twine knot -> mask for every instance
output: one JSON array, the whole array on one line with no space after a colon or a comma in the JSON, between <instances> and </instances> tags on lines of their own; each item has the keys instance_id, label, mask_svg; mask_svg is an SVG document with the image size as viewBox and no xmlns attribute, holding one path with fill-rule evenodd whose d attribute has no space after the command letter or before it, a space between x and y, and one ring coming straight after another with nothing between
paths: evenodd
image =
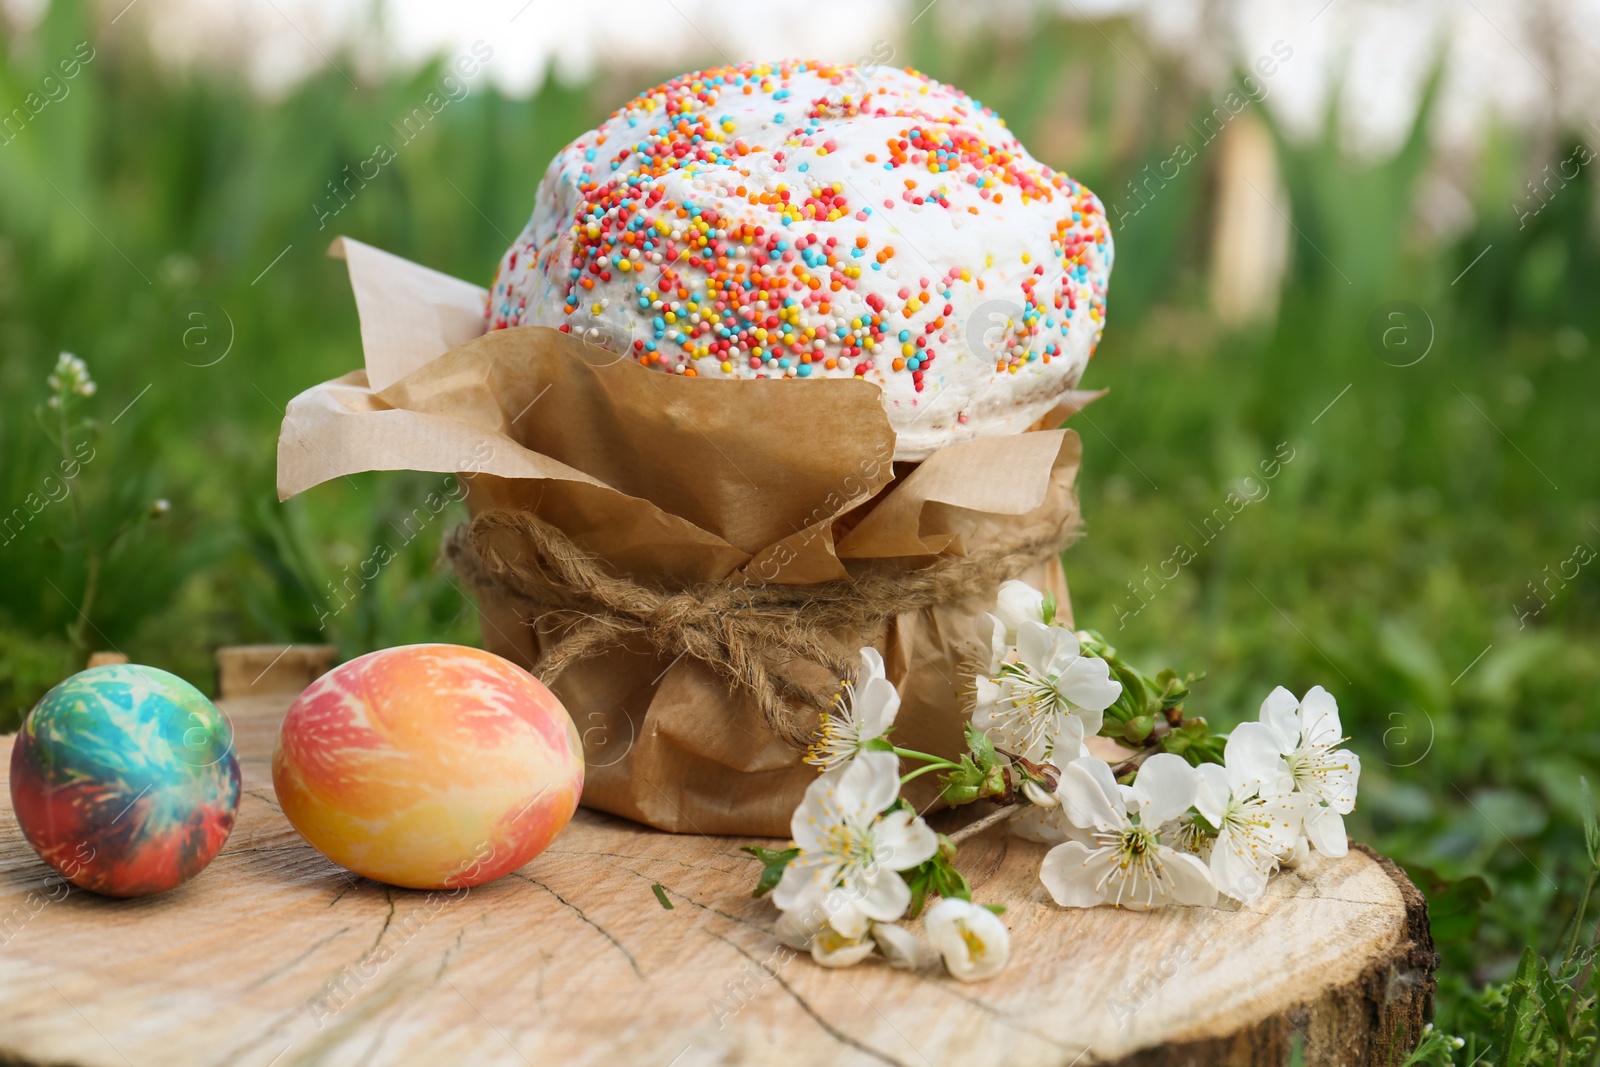
<instances>
[{"instance_id":1,"label":"twine knot","mask_svg":"<svg viewBox=\"0 0 1600 1067\"><path fill-rule=\"evenodd\" d=\"M842 680L853 675L854 645L842 650L838 633L861 634L900 614L983 593L1064 549L1072 531L1010 543L990 542L963 556L942 556L914 570L883 561L869 563L853 578L808 585L757 584L739 577L669 589L617 575L555 527L526 511L489 509L449 532L442 552L457 574L480 594L510 601L523 610L527 621L559 633L532 668L547 685L576 661L640 639L665 658L687 656L706 664L735 689L751 694L765 726L797 748L804 748L808 731L793 723L787 707L794 701L825 711L832 707L833 689L822 692L791 679L786 670L796 663L815 664Z\"/></svg>"}]
</instances>

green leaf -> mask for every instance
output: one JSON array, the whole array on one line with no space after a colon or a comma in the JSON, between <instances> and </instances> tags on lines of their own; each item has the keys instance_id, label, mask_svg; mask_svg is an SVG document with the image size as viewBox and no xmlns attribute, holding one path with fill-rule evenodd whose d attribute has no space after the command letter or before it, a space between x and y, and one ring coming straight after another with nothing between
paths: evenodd
<instances>
[{"instance_id":1,"label":"green leaf","mask_svg":"<svg viewBox=\"0 0 1600 1067\"><path fill-rule=\"evenodd\" d=\"M740 850L754 857L763 864L763 871L751 896L758 898L764 895L776 886L780 880L788 864L799 855L800 849L796 847L780 850L767 849L759 846L744 846Z\"/></svg>"},{"instance_id":2,"label":"green leaf","mask_svg":"<svg viewBox=\"0 0 1600 1067\"><path fill-rule=\"evenodd\" d=\"M1057 601L1053 592L1046 591L1043 596L1042 617L1044 624L1048 626L1053 624L1057 611Z\"/></svg>"},{"instance_id":3,"label":"green leaf","mask_svg":"<svg viewBox=\"0 0 1600 1067\"><path fill-rule=\"evenodd\" d=\"M939 835L941 847L933 857L914 868L901 872L911 891L911 906L907 916L914 919L920 913L930 894L945 898L971 899L971 890L966 878L951 864L956 851L943 835Z\"/></svg>"},{"instance_id":4,"label":"green leaf","mask_svg":"<svg viewBox=\"0 0 1600 1067\"><path fill-rule=\"evenodd\" d=\"M652 883L652 889L661 907L667 910L674 910L674 906L666 895L664 888L660 883Z\"/></svg>"},{"instance_id":5,"label":"green leaf","mask_svg":"<svg viewBox=\"0 0 1600 1067\"><path fill-rule=\"evenodd\" d=\"M1126 711L1120 718L1125 721L1146 713L1152 710L1149 691L1142 676L1136 671L1116 661L1110 661L1113 671L1123 686L1123 691L1114 707L1119 705Z\"/></svg>"},{"instance_id":6,"label":"green leaf","mask_svg":"<svg viewBox=\"0 0 1600 1067\"><path fill-rule=\"evenodd\" d=\"M929 889L930 875L927 869L928 864L901 873L911 892L911 900L907 917L913 920L920 914L925 904Z\"/></svg>"},{"instance_id":7,"label":"green leaf","mask_svg":"<svg viewBox=\"0 0 1600 1067\"><path fill-rule=\"evenodd\" d=\"M940 897L971 900L971 888L966 878L945 860L941 859L938 864L936 879L937 890Z\"/></svg>"},{"instance_id":8,"label":"green leaf","mask_svg":"<svg viewBox=\"0 0 1600 1067\"><path fill-rule=\"evenodd\" d=\"M979 766L986 769L998 762L999 757L992 741L985 732L968 720L964 726L966 745Z\"/></svg>"},{"instance_id":9,"label":"green leaf","mask_svg":"<svg viewBox=\"0 0 1600 1067\"><path fill-rule=\"evenodd\" d=\"M1534 995L1540 960L1530 945L1525 948L1515 975L1507 987L1507 994L1502 1021L1500 1067L1525 1067L1532 1056L1531 1025L1541 1005Z\"/></svg>"},{"instance_id":10,"label":"green leaf","mask_svg":"<svg viewBox=\"0 0 1600 1067\"><path fill-rule=\"evenodd\" d=\"M941 776L941 780L944 784L941 796L948 804L955 805L969 803L979 797L986 777L985 772L973 762L970 756L963 755L957 769L952 770Z\"/></svg>"},{"instance_id":11,"label":"green leaf","mask_svg":"<svg viewBox=\"0 0 1600 1067\"><path fill-rule=\"evenodd\" d=\"M993 904L985 904L980 905L994 914L999 915L1004 914L1007 909L1005 905Z\"/></svg>"},{"instance_id":12,"label":"green leaf","mask_svg":"<svg viewBox=\"0 0 1600 1067\"><path fill-rule=\"evenodd\" d=\"M1569 996L1574 995L1565 985L1558 985L1547 967L1539 966L1538 971L1536 991L1547 1023L1565 1046L1571 1048L1574 1038L1567 1021L1567 1001Z\"/></svg>"}]
</instances>

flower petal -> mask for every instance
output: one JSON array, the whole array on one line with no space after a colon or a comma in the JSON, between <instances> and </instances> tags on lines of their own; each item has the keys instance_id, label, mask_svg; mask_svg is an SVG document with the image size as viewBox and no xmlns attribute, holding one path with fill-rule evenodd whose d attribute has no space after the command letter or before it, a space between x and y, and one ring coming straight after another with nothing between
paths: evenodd
<instances>
[{"instance_id":1,"label":"flower petal","mask_svg":"<svg viewBox=\"0 0 1600 1067\"><path fill-rule=\"evenodd\" d=\"M1008 825L1012 835L1037 843L1055 845L1072 837L1064 809L1057 806L1052 808L1031 807L1023 813L1009 820Z\"/></svg>"},{"instance_id":2,"label":"flower petal","mask_svg":"<svg viewBox=\"0 0 1600 1067\"><path fill-rule=\"evenodd\" d=\"M1078 656L1066 668L1059 678L1058 688L1076 706L1088 712L1101 713L1120 697L1122 690L1121 682L1111 679L1109 664L1098 657ZM1092 731L1097 732L1101 724L1097 720Z\"/></svg>"},{"instance_id":3,"label":"flower petal","mask_svg":"<svg viewBox=\"0 0 1600 1067\"><path fill-rule=\"evenodd\" d=\"M882 922L890 922L901 918L909 907L911 900L910 890L903 878L892 871L880 868L874 876L863 876L855 885L860 894L857 905L861 913L871 919Z\"/></svg>"},{"instance_id":4,"label":"flower petal","mask_svg":"<svg viewBox=\"0 0 1600 1067\"><path fill-rule=\"evenodd\" d=\"M859 724L859 739L864 741L882 737L895 720L901 701L900 695L892 683L882 677L874 677L856 686L852 710Z\"/></svg>"},{"instance_id":5,"label":"flower petal","mask_svg":"<svg viewBox=\"0 0 1600 1067\"><path fill-rule=\"evenodd\" d=\"M788 864L772 894L773 904L783 911L802 910L818 905L839 870L837 862L821 854L813 853L800 856Z\"/></svg>"},{"instance_id":6,"label":"flower petal","mask_svg":"<svg viewBox=\"0 0 1600 1067\"><path fill-rule=\"evenodd\" d=\"M943 957L946 967L953 976L964 981L977 981L990 977L1004 967L1009 958L1009 932L999 918L987 909L960 898L945 898L929 910L924 924L930 939Z\"/></svg>"},{"instance_id":7,"label":"flower petal","mask_svg":"<svg viewBox=\"0 0 1600 1067\"><path fill-rule=\"evenodd\" d=\"M1108 764L1092 756L1084 756L1069 763L1061 774L1057 791L1069 819L1074 825L1087 829L1119 829L1129 825L1120 792Z\"/></svg>"},{"instance_id":8,"label":"flower petal","mask_svg":"<svg viewBox=\"0 0 1600 1067\"><path fill-rule=\"evenodd\" d=\"M1342 814L1347 814L1353 810L1355 805L1360 772L1360 761L1358 755L1347 750L1339 749L1333 754L1344 761L1345 769L1331 772L1325 782L1324 797L1334 809Z\"/></svg>"},{"instance_id":9,"label":"flower petal","mask_svg":"<svg viewBox=\"0 0 1600 1067\"><path fill-rule=\"evenodd\" d=\"M1012 579L1002 583L997 593L996 615L1012 629L1024 621L1043 622L1044 593L1020 580Z\"/></svg>"},{"instance_id":10,"label":"flower petal","mask_svg":"<svg viewBox=\"0 0 1600 1067\"><path fill-rule=\"evenodd\" d=\"M1198 780L1194 768L1181 756L1170 753L1159 753L1148 758L1139 769L1132 788L1141 810L1141 825L1157 828L1183 814L1194 804L1198 787Z\"/></svg>"},{"instance_id":11,"label":"flower petal","mask_svg":"<svg viewBox=\"0 0 1600 1067\"><path fill-rule=\"evenodd\" d=\"M836 887L827 892L820 905L820 910L826 917L827 925L844 937L854 939L865 937L870 927L871 918L862 906L862 901L869 888L859 880L849 885Z\"/></svg>"},{"instance_id":12,"label":"flower petal","mask_svg":"<svg viewBox=\"0 0 1600 1067\"><path fill-rule=\"evenodd\" d=\"M1289 690L1280 686L1272 691L1261 705L1259 720L1271 728L1276 736L1280 753L1287 754L1294 751L1300 741L1300 725L1298 713L1299 702Z\"/></svg>"},{"instance_id":13,"label":"flower petal","mask_svg":"<svg viewBox=\"0 0 1600 1067\"><path fill-rule=\"evenodd\" d=\"M936 833L919 817L903 808L887 814L877 825L874 834L876 843L875 858L882 865L892 870L904 870L919 865L933 857L939 847Z\"/></svg>"},{"instance_id":14,"label":"flower petal","mask_svg":"<svg viewBox=\"0 0 1600 1067\"><path fill-rule=\"evenodd\" d=\"M863 685L871 679L886 679L886 669L881 654L874 648L870 646L865 646L860 649L859 654L862 664L862 669L856 680L858 686Z\"/></svg>"},{"instance_id":15,"label":"flower petal","mask_svg":"<svg viewBox=\"0 0 1600 1067\"><path fill-rule=\"evenodd\" d=\"M1262 846L1280 858L1291 853L1302 834L1306 815L1314 810L1315 800L1305 793L1295 792L1260 798L1249 807L1249 814L1258 822L1257 833Z\"/></svg>"},{"instance_id":16,"label":"flower petal","mask_svg":"<svg viewBox=\"0 0 1600 1067\"><path fill-rule=\"evenodd\" d=\"M1257 855L1250 851L1248 842L1225 829L1217 838L1210 858L1209 869L1216 888L1221 893L1247 904L1252 903L1263 895L1267 886L1267 871L1276 866L1275 857Z\"/></svg>"},{"instance_id":17,"label":"flower petal","mask_svg":"<svg viewBox=\"0 0 1600 1067\"><path fill-rule=\"evenodd\" d=\"M1214 827L1220 825L1224 810L1231 793L1227 773L1221 765L1206 763L1195 768L1198 780L1194 806L1201 816Z\"/></svg>"},{"instance_id":18,"label":"flower petal","mask_svg":"<svg viewBox=\"0 0 1600 1067\"><path fill-rule=\"evenodd\" d=\"M820 909L781 911L774 929L774 936L782 943L789 947L799 950L808 950L816 934L827 925Z\"/></svg>"},{"instance_id":19,"label":"flower petal","mask_svg":"<svg viewBox=\"0 0 1600 1067\"><path fill-rule=\"evenodd\" d=\"M1052 629L1062 633L1058 628L1047 627L1041 622L1030 621L1019 624L1016 633L1016 646L1019 660L1036 667L1042 667L1047 664L1054 650L1055 646Z\"/></svg>"},{"instance_id":20,"label":"flower petal","mask_svg":"<svg viewBox=\"0 0 1600 1067\"><path fill-rule=\"evenodd\" d=\"M1343 857L1347 854L1348 843L1341 815L1332 807L1322 807L1313 810L1306 819L1304 825L1305 832L1311 846L1321 853L1331 857Z\"/></svg>"},{"instance_id":21,"label":"flower petal","mask_svg":"<svg viewBox=\"0 0 1600 1067\"><path fill-rule=\"evenodd\" d=\"M1011 638L1005 623L993 614L984 614L976 624L978 642L987 646L990 652L988 674L995 674L1010 652Z\"/></svg>"},{"instance_id":22,"label":"flower petal","mask_svg":"<svg viewBox=\"0 0 1600 1067\"><path fill-rule=\"evenodd\" d=\"M939 960L939 953L911 932L900 926L892 923L875 923L870 931L880 953L891 966L900 969L915 971L927 969Z\"/></svg>"},{"instance_id":23,"label":"flower petal","mask_svg":"<svg viewBox=\"0 0 1600 1067\"><path fill-rule=\"evenodd\" d=\"M1288 792L1294 785L1272 728L1261 722L1245 722L1234 729L1225 746L1224 758L1229 789L1236 798L1243 800L1260 793Z\"/></svg>"},{"instance_id":24,"label":"flower petal","mask_svg":"<svg viewBox=\"0 0 1600 1067\"><path fill-rule=\"evenodd\" d=\"M1294 844L1290 851L1280 859L1280 866L1287 868L1295 868L1306 862L1310 854L1309 842L1304 833L1300 832L1296 836Z\"/></svg>"},{"instance_id":25,"label":"flower petal","mask_svg":"<svg viewBox=\"0 0 1600 1067\"><path fill-rule=\"evenodd\" d=\"M1336 746L1343 738L1336 700L1322 686L1314 686L1299 703L1299 718L1302 743L1316 747L1329 748Z\"/></svg>"},{"instance_id":26,"label":"flower petal","mask_svg":"<svg viewBox=\"0 0 1600 1067\"><path fill-rule=\"evenodd\" d=\"M867 751L858 754L842 773L837 792L840 811L864 823L893 804L899 794L899 758L890 752L878 751Z\"/></svg>"},{"instance_id":27,"label":"flower petal","mask_svg":"<svg viewBox=\"0 0 1600 1067\"><path fill-rule=\"evenodd\" d=\"M1002 695L1001 686L989 677L980 676L975 679L976 699L972 722L980 729L987 730L994 724L993 715L997 708Z\"/></svg>"},{"instance_id":28,"label":"flower petal","mask_svg":"<svg viewBox=\"0 0 1600 1067\"><path fill-rule=\"evenodd\" d=\"M832 968L848 967L860 962L872 953L875 941L865 937L848 938L830 930L824 930L813 939L810 945L813 959L822 966Z\"/></svg>"},{"instance_id":29,"label":"flower petal","mask_svg":"<svg viewBox=\"0 0 1600 1067\"><path fill-rule=\"evenodd\" d=\"M1040 869L1040 880L1056 903L1065 907L1094 907L1104 902L1099 886L1107 869L1115 865L1116 861L1111 849L1093 849L1079 841L1070 841L1052 848L1046 855Z\"/></svg>"},{"instance_id":30,"label":"flower petal","mask_svg":"<svg viewBox=\"0 0 1600 1067\"><path fill-rule=\"evenodd\" d=\"M1207 866L1196 857L1162 846L1158 846L1157 853L1165 872L1173 881L1172 894L1175 903L1197 906L1213 906L1216 902L1218 893Z\"/></svg>"}]
</instances>

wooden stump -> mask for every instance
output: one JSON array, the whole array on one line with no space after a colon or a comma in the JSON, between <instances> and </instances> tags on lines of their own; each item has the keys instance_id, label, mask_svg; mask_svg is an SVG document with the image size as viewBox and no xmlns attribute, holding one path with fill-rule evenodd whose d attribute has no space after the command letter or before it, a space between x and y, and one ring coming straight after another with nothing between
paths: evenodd
<instances>
[{"instance_id":1,"label":"wooden stump","mask_svg":"<svg viewBox=\"0 0 1600 1067\"><path fill-rule=\"evenodd\" d=\"M396 889L352 876L313 851L285 821L274 800L268 764L277 723L306 671L283 672L284 687L221 701L235 728L246 786L235 831L219 858L193 882L159 897L119 902L68 887L29 850L8 810L0 824L0 1063L93 1065L200 1064L287 1067L291 1064L715 1064L1210 1065L1285 1064L1298 1043L1306 1066L1396 1064L1417 1039L1432 999L1434 957L1423 898L1392 863L1360 848L1341 861L1318 859L1275 879L1265 899L1249 909L1177 909L1151 913L1056 908L1037 882L1042 848L991 831L963 845L961 863L983 900L1007 903L1013 962L995 980L966 986L942 974L906 974L872 961L845 971L824 970L772 938L773 906L748 896L756 866L736 850L746 839L669 835L584 809L542 857L489 886L443 894ZM9 740L1 740L0 767L9 767Z\"/></svg>"}]
</instances>

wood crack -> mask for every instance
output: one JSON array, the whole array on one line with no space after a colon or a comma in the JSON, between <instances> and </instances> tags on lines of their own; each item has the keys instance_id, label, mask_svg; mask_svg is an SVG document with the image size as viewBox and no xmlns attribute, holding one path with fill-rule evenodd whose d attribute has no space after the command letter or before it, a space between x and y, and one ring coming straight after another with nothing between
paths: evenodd
<instances>
[{"instance_id":1,"label":"wood crack","mask_svg":"<svg viewBox=\"0 0 1600 1067\"><path fill-rule=\"evenodd\" d=\"M303 952L281 965L266 972L241 991L250 992L262 986L275 977L291 969L307 959L318 950L349 931L351 927L345 926L314 943Z\"/></svg>"},{"instance_id":2,"label":"wood crack","mask_svg":"<svg viewBox=\"0 0 1600 1067\"><path fill-rule=\"evenodd\" d=\"M276 797L270 797L257 790L244 790L244 795L249 796L262 801L281 814L281 809L276 801Z\"/></svg>"},{"instance_id":3,"label":"wood crack","mask_svg":"<svg viewBox=\"0 0 1600 1067\"><path fill-rule=\"evenodd\" d=\"M369 956L376 952L393 921L396 909L393 891L390 887L384 886L384 893L388 907L387 913L368 953Z\"/></svg>"},{"instance_id":4,"label":"wood crack","mask_svg":"<svg viewBox=\"0 0 1600 1067\"><path fill-rule=\"evenodd\" d=\"M842 1031L829 1022L797 991L786 981L780 970L769 971L765 969L765 961L759 960L734 941L713 930L705 930L706 934L726 944L747 960L753 963L772 979L817 1025L838 1042L895 1067L906 1067L905 1063L864 1043L860 1040Z\"/></svg>"},{"instance_id":5,"label":"wood crack","mask_svg":"<svg viewBox=\"0 0 1600 1067\"><path fill-rule=\"evenodd\" d=\"M593 920L579 907L560 895L540 881L520 872L511 872L510 876L523 880L538 887L548 893L564 906L573 911L577 916L607 939L626 959L637 977L642 981L646 980L644 975L632 953L613 935L601 925Z\"/></svg>"}]
</instances>

